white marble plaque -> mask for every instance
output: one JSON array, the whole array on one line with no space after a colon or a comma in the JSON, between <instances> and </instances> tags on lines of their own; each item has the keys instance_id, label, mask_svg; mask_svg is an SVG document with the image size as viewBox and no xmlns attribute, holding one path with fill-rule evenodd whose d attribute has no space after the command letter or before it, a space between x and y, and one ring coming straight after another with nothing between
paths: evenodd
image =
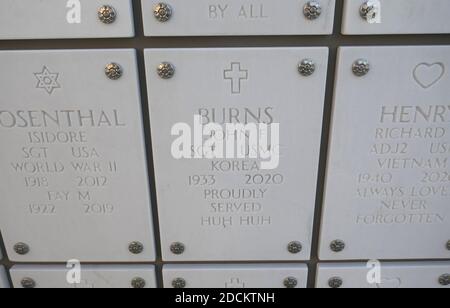
<instances>
[{"instance_id":1,"label":"white marble plaque","mask_svg":"<svg viewBox=\"0 0 450 308\"><path fill-rule=\"evenodd\" d=\"M160 22L154 15L154 8L161 1L153 0L143 0L142 4L145 36L222 36L245 35L323 35L332 34L335 10L335 0L320 0L321 14L317 19L311 20L305 17L303 9L308 1L288 0L260 0L256 1L230 0L213 2L206 0L187 1L183 0L172 0L165 2L171 7L172 15L168 21Z\"/></svg>"},{"instance_id":2,"label":"white marble plaque","mask_svg":"<svg viewBox=\"0 0 450 308\"><path fill-rule=\"evenodd\" d=\"M450 237L450 116L449 89L450 46L430 46L412 47L342 47L339 52L337 78L325 193L320 250L320 259L325 260L397 259L450 259L450 251L446 247ZM370 64L370 72L361 78L352 73L352 64L359 59L366 59ZM330 250L330 243L336 240L344 241L346 247L341 253Z\"/></svg>"},{"instance_id":3,"label":"white marble plaque","mask_svg":"<svg viewBox=\"0 0 450 308\"><path fill-rule=\"evenodd\" d=\"M0 142L3 146L0 152L0 193L2 200L0 211L0 223L5 244L10 260L21 262L31 261L62 262L72 259L78 259L84 262L115 261L154 261L153 234L142 120L135 50L57 50L52 51L8 51L0 52L2 94L0 100ZM109 79L105 73L105 66L110 63L118 63L123 71L122 77L116 80ZM141 254L131 254L128 249L131 242L141 242L144 248ZM26 254L17 254L14 248L17 243L25 243L30 251Z\"/></svg>"},{"instance_id":4,"label":"white marble plaque","mask_svg":"<svg viewBox=\"0 0 450 308\"><path fill-rule=\"evenodd\" d=\"M87 38L130 37L134 37L134 27L133 14L131 0L110 0L106 1L98 0L2 0L0 3L0 39L54 39ZM107 24L102 22L98 16L98 9L107 4L115 9L116 17L114 22Z\"/></svg>"},{"instance_id":5,"label":"white marble plaque","mask_svg":"<svg viewBox=\"0 0 450 308\"><path fill-rule=\"evenodd\" d=\"M167 261L239 260L309 260L316 186L328 52L327 48L257 48L253 49L163 49L145 50L157 191L162 239L163 258ZM182 123L196 137L203 128L193 124L196 115L202 124L216 124L225 131L203 139L206 151L201 150L202 137L188 138L184 145L179 146L178 141L186 133L177 130ZM262 126L279 123L279 140L275 142L276 132L261 135L259 146L248 147L254 134L243 128L235 130L227 128L227 124L251 124L263 133ZM223 143L222 157L208 158L207 152L212 149L220 152L220 143L225 140L224 135L231 135L230 139L235 146L238 139L244 142L238 148L244 150L241 157L224 155L230 151L236 155L236 149ZM163 79L158 76L156 68L164 61L170 61L177 70L172 79ZM304 59L312 59L317 67L315 73L307 78L299 74L297 66ZM301 242L302 250L292 254L287 248L290 242ZM272 166L264 166L268 161L261 155L250 157L255 152L271 153ZM185 249L183 253L173 253L172 243L182 243ZM172 150L184 149L182 157ZM218 143L208 145L208 139ZM264 146L264 140L273 146Z\"/></svg>"},{"instance_id":6,"label":"white marble plaque","mask_svg":"<svg viewBox=\"0 0 450 308\"><path fill-rule=\"evenodd\" d=\"M345 4L342 33L349 35L365 35L388 34L437 34L450 33L450 23L449 19L450 13L450 1L446 0L394 0L371 0L367 1L357 0L345 0ZM365 2L369 3L370 10L368 15L361 15L360 8Z\"/></svg>"},{"instance_id":7,"label":"white marble plaque","mask_svg":"<svg viewBox=\"0 0 450 308\"><path fill-rule=\"evenodd\" d=\"M306 288L308 275L308 270L306 265L302 264L266 264L250 265L165 265L163 269L164 288L173 288L173 282L181 278L186 282L186 288L281 288L285 288L288 280L296 284L295 288Z\"/></svg>"},{"instance_id":8,"label":"white marble plaque","mask_svg":"<svg viewBox=\"0 0 450 308\"><path fill-rule=\"evenodd\" d=\"M71 270L62 265L15 265L10 271L13 284L15 288L22 288L22 282L25 277L34 281L36 288L134 288L135 286L133 282L139 279L140 287L147 288L156 288L156 279L154 266L146 265L82 265L80 277Z\"/></svg>"},{"instance_id":9,"label":"white marble plaque","mask_svg":"<svg viewBox=\"0 0 450 308\"><path fill-rule=\"evenodd\" d=\"M5 288L9 288L9 284L5 268L2 266L0 266L0 289Z\"/></svg>"},{"instance_id":10,"label":"white marble plaque","mask_svg":"<svg viewBox=\"0 0 450 308\"><path fill-rule=\"evenodd\" d=\"M450 273L450 262L387 262L379 264L382 267L374 267L375 263L368 264L364 263L353 263L319 264L318 267L316 285L317 288L330 288L329 280L335 278L340 278L342 282L341 288L443 288L450 288L450 286L445 286L439 283L440 277Z\"/></svg>"}]
</instances>

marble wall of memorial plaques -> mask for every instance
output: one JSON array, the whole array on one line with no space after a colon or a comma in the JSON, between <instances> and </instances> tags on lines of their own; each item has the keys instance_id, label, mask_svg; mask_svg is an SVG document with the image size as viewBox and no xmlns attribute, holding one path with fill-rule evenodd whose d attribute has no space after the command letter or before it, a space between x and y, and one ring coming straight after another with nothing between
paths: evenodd
<instances>
[{"instance_id":1,"label":"marble wall of memorial plaques","mask_svg":"<svg viewBox=\"0 0 450 308\"><path fill-rule=\"evenodd\" d=\"M450 287L450 0L239 0L37 0L0 0L0 288L156 288L156 264L159 269L159 287L174 288L305 288L308 284L308 266L317 266L317 288L429 288ZM331 117L329 142L321 135ZM152 209L158 212L158 230L154 230ZM380 260L367 265L360 260ZM397 38L402 46L393 46Z\"/></svg>"},{"instance_id":2,"label":"marble wall of memorial plaques","mask_svg":"<svg viewBox=\"0 0 450 308\"><path fill-rule=\"evenodd\" d=\"M374 268L372 264L368 266L364 263L341 263L319 264L318 268L316 284L317 288L417 288L450 288L450 261L441 262L391 262L381 263L379 270Z\"/></svg>"},{"instance_id":3,"label":"marble wall of memorial plaques","mask_svg":"<svg viewBox=\"0 0 450 308\"><path fill-rule=\"evenodd\" d=\"M243 48L237 49L153 49L145 51L156 183L162 241L163 261L305 260L310 258L313 219L328 55L328 48ZM256 146L251 142L259 138L261 142ZM234 128L224 123L243 125ZM204 138L203 132L210 136Z\"/></svg>"},{"instance_id":4,"label":"marble wall of memorial plaques","mask_svg":"<svg viewBox=\"0 0 450 308\"><path fill-rule=\"evenodd\" d=\"M269 264L247 265L164 265L163 272L164 286L167 288L261 288L305 288L307 283L308 271L307 266L302 264Z\"/></svg>"},{"instance_id":5,"label":"marble wall of memorial plaques","mask_svg":"<svg viewBox=\"0 0 450 308\"><path fill-rule=\"evenodd\" d=\"M450 195L450 105L448 101L449 93L450 46L373 47L346 47L339 50L337 76L325 193L320 249L320 260L414 259L450 259L449 207Z\"/></svg>"},{"instance_id":6,"label":"marble wall of memorial plaques","mask_svg":"<svg viewBox=\"0 0 450 308\"><path fill-rule=\"evenodd\" d=\"M6 271L4 267L0 265L0 289L3 288L9 288L9 282L7 276Z\"/></svg>"},{"instance_id":7,"label":"marble wall of memorial plaques","mask_svg":"<svg viewBox=\"0 0 450 308\"><path fill-rule=\"evenodd\" d=\"M0 39L24 39L89 38L126 37L130 37L134 36L134 25L131 0L69 0L65 1L61 0L2 0L0 3Z\"/></svg>"},{"instance_id":8,"label":"marble wall of memorial plaques","mask_svg":"<svg viewBox=\"0 0 450 308\"><path fill-rule=\"evenodd\" d=\"M433 34L450 33L450 24L447 19L450 15L450 1L446 0L394 0L345 0L345 4L342 33L347 35L400 34Z\"/></svg>"},{"instance_id":9,"label":"marble wall of memorial plaques","mask_svg":"<svg viewBox=\"0 0 450 308\"><path fill-rule=\"evenodd\" d=\"M153 0L142 0L142 5L145 35L150 36L220 36L243 35L318 35L331 34L333 29L335 0L325 0L315 1L281 0L277 1L269 0L250 1L236 0L230 0L213 2L206 0L187 1L183 0L168 0L164 2Z\"/></svg>"},{"instance_id":10,"label":"marble wall of memorial plaques","mask_svg":"<svg viewBox=\"0 0 450 308\"><path fill-rule=\"evenodd\" d=\"M146 265L83 265L79 276L64 266L54 265L16 265L11 268L10 272L13 284L15 288L155 288L156 284L155 271L154 266Z\"/></svg>"},{"instance_id":11,"label":"marble wall of memorial plaques","mask_svg":"<svg viewBox=\"0 0 450 308\"><path fill-rule=\"evenodd\" d=\"M0 222L4 241L10 260L18 262L65 262L72 259L77 259L83 262L152 262L155 258L145 149L139 86L135 50L102 50L4 51L0 52L2 96L0 110L0 142L3 146L0 152L0 193L2 200L0 211Z\"/></svg>"}]
</instances>

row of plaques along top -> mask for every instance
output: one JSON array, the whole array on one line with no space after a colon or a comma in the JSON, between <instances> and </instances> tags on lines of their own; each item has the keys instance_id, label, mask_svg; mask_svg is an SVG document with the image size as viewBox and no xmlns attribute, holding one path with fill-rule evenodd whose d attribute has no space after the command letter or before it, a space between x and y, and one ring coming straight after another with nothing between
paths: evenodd
<instances>
[{"instance_id":1,"label":"row of plaques along top","mask_svg":"<svg viewBox=\"0 0 450 308\"><path fill-rule=\"evenodd\" d=\"M241 288L306 288L308 278L308 267L304 264L216 264L202 265L198 264L164 265L162 270L163 286L167 288L228 288L232 289ZM367 264L363 262L351 263L322 263L317 266L316 288L450 288L450 261L445 261L426 262L392 262ZM151 265L129 265L83 265L80 269L78 280L65 265L15 265L9 271L11 278L12 286L16 288L156 288L156 282L155 267ZM0 289L10 287L6 269L0 266ZM378 266L379 274L369 275L370 271L375 271L367 265Z\"/></svg>"},{"instance_id":2,"label":"row of plaques along top","mask_svg":"<svg viewBox=\"0 0 450 308\"><path fill-rule=\"evenodd\" d=\"M216 3L206 0L187 1L183 0L167 0L163 2L155 0L141 0L144 30L145 36L196 36L269 35L330 35L333 30L336 0L256 0L252 1L242 0L227 0ZM132 0L2 0L0 4L0 39L38 39L83 38L134 37L134 31ZM425 1L421 0L345 0L342 33L349 35L450 33L450 1L446 0Z\"/></svg>"},{"instance_id":3,"label":"row of plaques along top","mask_svg":"<svg viewBox=\"0 0 450 308\"><path fill-rule=\"evenodd\" d=\"M324 105L329 53L326 47L297 47L289 48L147 49L145 54L148 101L142 102L135 49L0 51L0 82L2 89L0 100L0 228L9 259L15 262L64 262L75 259L85 262L151 262L155 260L154 228L150 203L148 160L153 160L162 254L162 260L171 262L208 261L298 261L310 259L313 235ZM320 260L343 260L450 259L450 86L450 46L408 46L372 47L344 47L339 49L319 251ZM258 138L259 145L249 144Z\"/></svg>"}]
</instances>

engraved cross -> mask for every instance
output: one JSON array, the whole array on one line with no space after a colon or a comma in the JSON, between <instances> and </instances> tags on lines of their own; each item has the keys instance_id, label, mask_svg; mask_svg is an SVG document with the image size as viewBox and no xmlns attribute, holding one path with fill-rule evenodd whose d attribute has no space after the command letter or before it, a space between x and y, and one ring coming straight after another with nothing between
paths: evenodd
<instances>
[{"instance_id":1,"label":"engraved cross","mask_svg":"<svg viewBox=\"0 0 450 308\"><path fill-rule=\"evenodd\" d=\"M231 63L231 68L224 71L224 79L226 80L230 80L231 82L231 93L234 94L240 94L241 92L241 84L242 80L247 80L248 78L248 70L243 70L241 67L241 63L237 62L233 62L235 63Z\"/></svg>"},{"instance_id":2,"label":"engraved cross","mask_svg":"<svg viewBox=\"0 0 450 308\"><path fill-rule=\"evenodd\" d=\"M231 278L229 282L225 283L225 288L231 288L229 289L236 288L245 288L245 283L238 278Z\"/></svg>"}]
</instances>

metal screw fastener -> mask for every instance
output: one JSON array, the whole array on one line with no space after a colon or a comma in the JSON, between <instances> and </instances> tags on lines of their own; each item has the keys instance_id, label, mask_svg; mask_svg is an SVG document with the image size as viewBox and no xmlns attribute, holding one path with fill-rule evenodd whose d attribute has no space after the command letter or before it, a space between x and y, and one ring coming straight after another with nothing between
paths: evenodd
<instances>
[{"instance_id":1,"label":"metal screw fastener","mask_svg":"<svg viewBox=\"0 0 450 308\"><path fill-rule=\"evenodd\" d=\"M163 79L169 79L173 77L175 73L175 68L172 64L167 62L163 62L158 66L157 71L158 75Z\"/></svg>"},{"instance_id":2,"label":"metal screw fastener","mask_svg":"<svg viewBox=\"0 0 450 308\"><path fill-rule=\"evenodd\" d=\"M313 60L309 59L304 59L298 66L298 70L300 74L306 77L310 76L315 72L316 68L316 66Z\"/></svg>"},{"instance_id":3,"label":"metal screw fastener","mask_svg":"<svg viewBox=\"0 0 450 308\"><path fill-rule=\"evenodd\" d=\"M163 3L158 3L154 8L154 15L156 19L160 22L166 22L171 19L172 13L172 9L169 4Z\"/></svg>"},{"instance_id":4,"label":"metal screw fastener","mask_svg":"<svg viewBox=\"0 0 450 308\"><path fill-rule=\"evenodd\" d=\"M104 5L98 9L98 17L100 20L102 22L106 24L110 24L115 22L117 15L116 11L113 7L108 5Z\"/></svg>"},{"instance_id":5,"label":"metal screw fastener","mask_svg":"<svg viewBox=\"0 0 450 308\"><path fill-rule=\"evenodd\" d=\"M139 254L143 252L144 248L143 244L139 242L133 242L129 244L129 251L133 254Z\"/></svg>"},{"instance_id":6,"label":"metal screw fastener","mask_svg":"<svg viewBox=\"0 0 450 308\"><path fill-rule=\"evenodd\" d=\"M185 288L187 284L185 280L182 278L177 278L172 281L172 287L177 289L181 289Z\"/></svg>"},{"instance_id":7,"label":"metal screw fastener","mask_svg":"<svg viewBox=\"0 0 450 308\"><path fill-rule=\"evenodd\" d=\"M36 287L36 283L33 279L29 278L23 278L21 281L21 286L26 289L32 289Z\"/></svg>"},{"instance_id":8,"label":"metal screw fastener","mask_svg":"<svg viewBox=\"0 0 450 308\"><path fill-rule=\"evenodd\" d=\"M294 241L295 242L290 242L287 247L289 252L293 254L297 254L301 252L303 247L302 248L302 244L300 242Z\"/></svg>"},{"instance_id":9,"label":"metal screw fastener","mask_svg":"<svg viewBox=\"0 0 450 308\"><path fill-rule=\"evenodd\" d=\"M141 289L145 287L146 286L146 282L143 278L137 277L133 279L131 283L132 287L136 289Z\"/></svg>"},{"instance_id":10,"label":"metal screw fastener","mask_svg":"<svg viewBox=\"0 0 450 308\"><path fill-rule=\"evenodd\" d=\"M298 281L296 278L292 277L289 277L284 280L284 286L287 288L293 288L297 287L298 283Z\"/></svg>"},{"instance_id":11,"label":"metal screw fastener","mask_svg":"<svg viewBox=\"0 0 450 308\"><path fill-rule=\"evenodd\" d=\"M180 255L184 253L185 249L185 245L184 244L179 242L174 242L176 243L172 243L170 247L171 252L176 255Z\"/></svg>"},{"instance_id":12,"label":"metal screw fastener","mask_svg":"<svg viewBox=\"0 0 450 308\"><path fill-rule=\"evenodd\" d=\"M330 249L334 252L341 252L345 249L346 245L342 240L334 240L330 245Z\"/></svg>"},{"instance_id":13,"label":"metal screw fastener","mask_svg":"<svg viewBox=\"0 0 450 308\"><path fill-rule=\"evenodd\" d=\"M364 19L368 21L375 19L377 14L375 6L371 4L368 3L370 2L364 2L360 7L360 16Z\"/></svg>"},{"instance_id":14,"label":"metal screw fastener","mask_svg":"<svg viewBox=\"0 0 450 308\"><path fill-rule=\"evenodd\" d=\"M303 12L306 18L310 20L314 20L320 17L322 10L320 3L316 1L310 1L306 3L303 9Z\"/></svg>"},{"instance_id":15,"label":"metal screw fastener","mask_svg":"<svg viewBox=\"0 0 450 308\"><path fill-rule=\"evenodd\" d=\"M122 77L123 71L120 65L116 63L109 63L105 68L105 73L108 78L112 80L117 80Z\"/></svg>"},{"instance_id":16,"label":"metal screw fastener","mask_svg":"<svg viewBox=\"0 0 450 308\"><path fill-rule=\"evenodd\" d=\"M359 59L354 62L352 68L353 73L357 76L360 77L364 76L368 74L370 70L370 64L367 60L363 59Z\"/></svg>"},{"instance_id":17,"label":"metal screw fastener","mask_svg":"<svg viewBox=\"0 0 450 308\"><path fill-rule=\"evenodd\" d=\"M19 255L25 255L29 253L30 249L28 245L24 243L18 243L14 245L14 251Z\"/></svg>"},{"instance_id":18,"label":"metal screw fastener","mask_svg":"<svg viewBox=\"0 0 450 308\"><path fill-rule=\"evenodd\" d=\"M439 282L442 286L446 286L450 285L450 274L445 274L439 277Z\"/></svg>"},{"instance_id":19,"label":"metal screw fastener","mask_svg":"<svg viewBox=\"0 0 450 308\"><path fill-rule=\"evenodd\" d=\"M343 280L341 278L337 277L332 277L334 278L330 278L328 282L329 287L335 289L340 288L343 284Z\"/></svg>"}]
</instances>

